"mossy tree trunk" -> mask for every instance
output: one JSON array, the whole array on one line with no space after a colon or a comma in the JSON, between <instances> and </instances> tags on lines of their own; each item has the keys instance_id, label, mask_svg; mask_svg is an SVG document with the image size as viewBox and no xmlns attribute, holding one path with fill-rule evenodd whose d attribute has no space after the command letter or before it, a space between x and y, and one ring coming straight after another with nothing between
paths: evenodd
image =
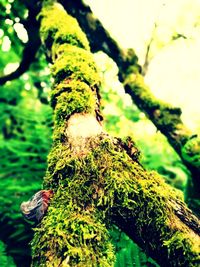
<instances>
[{"instance_id":1,"label":"mossy tree trunk","mask_svg":"<svg viewBox=\"0 0 200 267\"><path fill-rule=\"evenodd\" d=\"M138 162L136 149L129 137L125 143L118 139L110 137L102 128L102 117L99 110L99 93L100 79L86 38L75 19L69 16L59 4L45 4L39 17L41 24L40 32L42 41L45 45L47 54L52 62L52 74L54 78L51 101L54 109L54 125L53 144L48 159L48 167L44 181L44 189L53 189L54 193L47 214L35 230L35 235L32 242L33 260L32 266L100 266L105 267L114 265L115 257L108 230L110 225L114 223L125 232L162 266L198 266L200 262L200 234L199 221L186 207L179 192L167 185L159 175L153 172L146 172Z\"/></svg>"}]
</instances>

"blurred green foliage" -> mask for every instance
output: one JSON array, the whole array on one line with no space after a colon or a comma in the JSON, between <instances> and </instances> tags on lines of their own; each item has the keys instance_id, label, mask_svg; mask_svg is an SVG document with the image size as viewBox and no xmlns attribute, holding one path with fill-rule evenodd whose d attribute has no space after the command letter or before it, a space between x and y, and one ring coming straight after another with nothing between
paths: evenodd
<instances>
[{"instance_id":1,"label":"blurred green foliage","mask_svg":"<svg viewBox=\"0 0 200 267\"><path fill-rule=\"evenodd\" d=\"M116 258L115 267L123 267L121 266L128 267L159 267L159 265L149 257L147 257L145 253L124 233L121 231L115 226L113 226L110 232L111 236L112 236L112 240L116 250Z\"/></svg>"},{"instance_id":2,"label":"blurred green foliage","mask_svg":"<svg viewBox=\"0 0 200 267\"><path fill-rule=\"evenodd\" d=\"M26 91L22 90L24 87L23 81L18 80L8 85L5 85L0 92L0 111L3 116L0 125L1 130L0 141L0 153L1 157L0 164L0 212L1 216L0 225L2 230L1 237L7 244L7 249L10 254L14 256L15 260L20 262L22 258L29 256L30 252L28 247L28 243L31 238L31 229L29 224L25 223L20 212L20 206L21 202L26 200L41 188L42 180L46 167L46 159L51 142L51 138L52 112L49 106L41 103L34 95L34 90Z\"/></svg>"},{"instance_id":3,"label":"blurred green foliage","mask_svg":"<svg viewBox=\"0 0 200 267\"><path fill-rule=\"evenodd\" d=\"M0 240L0 261L1 267L13 267L17 266L15 265L13 260L12 257L8 256L7 257L6 251L6 247L4 243Z\"/></svg>"},{"instance_id":4,"label":"blurred green foliage","mask_svg":"<svg viewBox=\"0 0 200 267\"><path fill-rule=\"evenodd\" d=\"M20 204L29 198L37 191L41 189L42 181L46 168L46 159L51 144L52 126L52 110L48 104L48 95L50 83L49 71L47 65L44 55L39 50L38 55L40 59L32 65L29 71L18 79L1 86L0 95L0 114L1 118L0 123L0 186L0 224L1 230L0 237L6 244L6 250L8 254L13 256L17 266L30 266L30 250L29 243L32 238L32 234L31 225L25 221L20 212ZM10 62L16 63L19 59L15 51L11 48L6 52L1 50L1 59L0 64L2 73L5 68L9 66ZM17 39L14 46L18 44ZM3 35L0 41L1 42L4 37ZM8 267L13 265L4 265Z\"/></svg>"}]
</instances>

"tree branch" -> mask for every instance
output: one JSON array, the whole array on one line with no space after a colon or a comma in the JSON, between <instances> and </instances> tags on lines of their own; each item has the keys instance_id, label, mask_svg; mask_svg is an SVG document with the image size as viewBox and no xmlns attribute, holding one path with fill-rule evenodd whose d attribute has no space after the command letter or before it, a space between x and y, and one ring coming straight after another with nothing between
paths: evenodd
<instances>
[{"instance_id":1,"label":"tree branch","mask_svg":"<svg viewBox=\"0 0 200 267\"><path fill-rule=\"evenodd\" d=\"M128 138L128 144L124 144L121 140L111 137L103 131L99 115L99 99L97 94L100 83L100 78L86 38L75 19L69 16L58 4L51 5L45 4L40 15L41 25L41 38L46 48L47 53L53 58L52 74L55 81L52 93L52 105L54 109L54 125L53 144L48 159L48 167L44 182L45 189L54 191L47 214L35 230L35 235L32 242L33 254L33 266L96 266L109 267L114 265L114 254L107 227L114 222L142 247L162 266L180 266L195 267L200 263L200 251L199 220L186 207L179 192L167 185L160 176L153 172L146 172L132 153L135 149Z\"/></svg>"},{"instance_id":2,"label":"tree branch","mask_svg":"<svg viewBox=\"0 0 200 267\"><path fill-rule=\"evenodd\" d=\"M200 140L197 136L192 134L190 130L184 125L181 119L181 111L180 109L160 101L151 93L149 88L145 83L141 74L141 67L138 63L138 59L134 51L130 49L127 51L122 50L116 42L105 29L99 20L95 18L89 6L87 6L80 0L75 1L71 0L67 1L61 0L59 2L63 4L68 13L75 17L78 21L81 27L86 34L90 42L91 48L93 52L101 50L113 59L117 63L119 70L119 78L122 83L124 83L126 93L130 94L134 102L147 116L154 124L161 133L166 136L171 145L178 154L190 172L191 172L194 186L193 191L193 197L200 198Z\"/></svg>"},{"instance_id":3,"label":"tree branch","mask_svg":"<svg viewBox=\"0 0 200 267\"><path fill-rule=\"evenodd\" d=\"M28 37L29 39L23 51L22 58L22 59L18 68L13 72L0 78L0 85L2 85L9 81L19 78L20 76L28 70L31 64L35 59L36 58L36 54L40 46L40 40L38 30L39 32L39 24L36 18L37 15L39 10L37 9L30 9L28 18L26 22L24 22L24 25L27 31Z\"/></svg>"}]
</instances>

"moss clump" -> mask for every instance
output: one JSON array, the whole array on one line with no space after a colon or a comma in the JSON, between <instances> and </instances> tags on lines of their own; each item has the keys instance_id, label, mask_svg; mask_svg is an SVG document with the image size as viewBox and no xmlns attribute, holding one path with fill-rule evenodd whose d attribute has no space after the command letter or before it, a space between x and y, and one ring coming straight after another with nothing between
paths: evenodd
<instances>
[{"instance_id":1,"label":"moss clump","mask_svg":"<svg viewBox=\"0 0 200 267\"><path fill-rule=\"evenodd\" d=\"M73 80L73 81L66 85L60 84L52 93L52 97L54 97L56 92L59 92L57 98L56 96L55 118L55 122L59 122L60 123L74 113L91 113L95 114L96 101L95 100L94 94L88 85L80 81Z\"/></svg>"},{"instance_id":2,"label":"moss clump","mask_svg":"<svg viewBox=\"0 0 200 267\"><path fill-rule=\"evenodd\" d=\"M183 159L190 163L194 166L198 167L199 169L200 165L200 138L199 138L196 136L194 136L186 142L186 144L182 147L182 151L181 149Z\"/></svg>"},{"instance_id":3,"label":"moss clump","mask_svg":"<svg viewBox=\"0 0 200 267\"><path fill-rule=\"evenodd\" d=\"M64 146L62 145L58 142L57 144L53 146L48 156L48 167L46 175L44 181L44 187L46 188L51 187L51 188L56 190L56 189L60 183L61 185L61 179L63 182L63 178L67 178L66 179L65 187L69 181L75 174L76 167L76 163L79 163L75 159L71 158L71 152L69 146Z\"/></svg>"},{"instance_id":4,"label":"moss clump","mask_svg":"<svg viewBox=\"0 0 200 267\"><path fill-rule=\"evenodd\" d=\"M63 79L69 76L72 79L80 80L85 82L92 87L92 86L97 85L99 85L100 80L95 63L93 57L91 53L83 49L69 45L63 45L59 51L58 49L58 53L61 53L61 56L57 57L57 59L52 67L52 73L54 77L56 82L58 82Z\"/></svg>"},{"instance_id":5,"label":"moss clump","mask_svg":"<svg viewBox=\"0 0 200 267\"><path fill-rule=\"evenodd\" d=\"M48 267L66 266L93 267L97 266L102 267L109 267L113 266L114 256L113 247L109 240L108 231L100 218L100 214L95 214L94 210L90 210L80 211L76 206L73 199L67 198L63 193L58 191L54 198L52 205L48 212L48 217L44 219L40 228L35 230L35 235L32 244L34 256L33 259L33 266ZM40 250L38 250L38 244L40 244ZM66 205L64 209L62 205Z\"/></svg>"},{"instance_id":6,"label":"moss clump","mask_svg":"<svg viewBox=\"0 0 200 267\"><path fill-rule=\"evenodd\" d=\"M88 41L85 34L83 33L78 24L76 20L67 14L62 6L58 4L50 5L48 4L43 7L41 12L38 17L41 21L40 34L42 40L46 45L49 48L51 48L53 42L56 43L61 43L59 44L67 43L83 48L86 50L90 50Z\"/></svg>"},{"instance_id":7,"label":"moss clump","mask_svg":"<svg viewBox=\"0 0 200 267\"><path fill-rule=\"evenodd\" d=\"M188 233L175 232L174 235L167 240L167 238L164 242L164 246L166 246L168 250L168 254L170 255L174 255L176 258L178 263L179 264L175 263L171 266L183 266L188 267L199 266L200 260L200 249L198 239L194 238L193 242L190 241L191 238L189 233L187 234ZM183 246L184 247L184 251L182 251ZM192 247L192 251L191 253L191 249ZM185 257L181 256L184 255Z\"/></svg>"}]
</instances>

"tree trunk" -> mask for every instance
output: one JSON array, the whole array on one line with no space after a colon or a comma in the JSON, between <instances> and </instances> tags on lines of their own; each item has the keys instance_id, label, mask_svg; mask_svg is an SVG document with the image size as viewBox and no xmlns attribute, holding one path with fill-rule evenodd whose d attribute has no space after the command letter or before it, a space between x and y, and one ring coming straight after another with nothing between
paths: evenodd
<instances>
[{"instance_id":1,"label":"tree trunk","mask_svg":"<svg viewBox=\"0 0 200 267\"><path fill-rule=\"evenodd\" d=\"M138 161L136 148L129 137L124 143L119 139L113 138L103 131L102 124L102 117L99 110L100 100L98 91L100 84L100 79L86 37L79 27L78 23L64 11L59 4L45 4L39 16L41 23L40 33L42 42L46 45L46 53L53 63L52 70L54 81L51 98L51 102L54 109L54 123L53 144L48 159L48 167L44 181L44 188L53 190L54 194L46 215L35 230L35 235L32 242L33 258L32 266L88 266L113 266L115 260L113 248L108 231L109 226L114 223L125 232L162 266L200 266L200 229L199 221L184 204L181 193L164 183L163 179L155 172L146 172Z\"/></svg>"}]
</instances>

